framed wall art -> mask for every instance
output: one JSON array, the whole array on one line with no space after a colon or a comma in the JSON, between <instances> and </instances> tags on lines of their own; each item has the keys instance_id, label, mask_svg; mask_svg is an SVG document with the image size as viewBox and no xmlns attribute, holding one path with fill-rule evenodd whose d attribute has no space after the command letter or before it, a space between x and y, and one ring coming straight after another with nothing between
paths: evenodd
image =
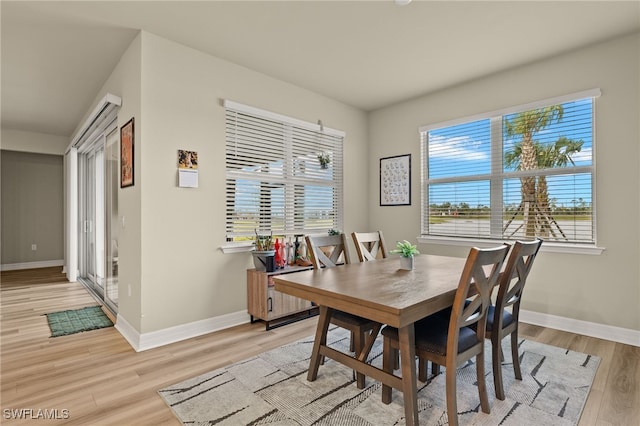
<instances>
[{"instance_id":1,"label":"framed wall art","mask_svg":"<svg viewBox=\"0 0 640 426\"><path fill-rule=\"evenodd\" d=\"M388 206L411 205L411 154L380 158L380 206Z\"/></svg>"},{"instance_id":2,"label":"framed wall art","mask_svg":"<svg viewBox=\"0 0 640 426\"><path fill-rule=\"evenodd\" d=\"M198 188L198 154L196 151L178 150L178 186L184 188Z\"/></svg>"},{"instance_id":3,"label":"framed wall art","mask_svg":"<svg viewBox=\"0 0 640 426\"><path fill-rule=\"evenodd\" d=\"M134 184L134 118L132 118L120 128L120 156L121 160L120 167L120 187L123 188L135 185Z\"/></svg>"},{"instance_id":4,"label":"framed wall art","mask_svg":"<svg viewBox=\"0 0 640 426\"><path fill-rule=\"evenodd\" d=\"M196 151L178 150L178 167L181 169L191 169L195 170L198 169L198 154Z\"/></svg>"}]
</instances>

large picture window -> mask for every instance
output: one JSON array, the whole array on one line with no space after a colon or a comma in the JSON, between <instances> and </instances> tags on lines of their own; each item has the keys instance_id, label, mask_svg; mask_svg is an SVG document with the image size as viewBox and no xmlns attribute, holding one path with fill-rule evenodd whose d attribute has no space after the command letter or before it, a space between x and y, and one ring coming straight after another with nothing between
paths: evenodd
<instances>
[{"instance_id":1,"label":"large picture window","mask_svg":"<svg viewBox=\"0 0 640 426\"><path fill-rule=\"evenodd\" d=\"M229 241L245 239L256 234L291 235L326 232L330 229L342 229L343 142L344 136L343 132L229 101L225 101L226 117L226 234Z\"/></svg>"},{"instance_id":2,"label":"large picture window","mask_svg":"<svg viewBox=\"0 0 640 426\"><path fill-rule=\"evenodd\" d=\"M542 238L548 242L580 244L595 244L594 173L594 100L599 94L598 89L561 98L442 124L425 126L420 129L422 150L423 173L422 236L508 240Z\"/></svg>"}]
</instances>

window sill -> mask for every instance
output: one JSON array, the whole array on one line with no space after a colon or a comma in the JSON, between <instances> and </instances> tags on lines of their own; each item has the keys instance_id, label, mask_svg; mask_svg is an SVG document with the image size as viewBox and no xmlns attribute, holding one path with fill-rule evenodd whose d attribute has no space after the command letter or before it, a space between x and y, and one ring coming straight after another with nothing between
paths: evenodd
<instances>
[{"instance_id":1,"label":"window sill","mask_svg":"<svg viewBox=\"0 0 640 426\"><path fill-rule=\"evenodd\" d=\"M460 238L429 236L419 236L416 240L420 243L429 244L438 244L448 246L464 246L466 247L473 246L481 248L487 248L499 245L505 242L501 240L474 239L470 238ZM548 242L544 242L539 250L542 252L591 255L600 255L607 248L588 245L582 245L566 243Z\"/></svg>"},{"instance_id":2,"label":"window sill","mask_svg":"<svg viewBox=\"0 0 640 426\"><path fill-rule=\"evenodd\" d=\"M232 242L228 242L220 246L220 248L224 254L247 252L253 251L254 247L253 242L238 242L234 243Z\"/></svg>"}]
</instances>

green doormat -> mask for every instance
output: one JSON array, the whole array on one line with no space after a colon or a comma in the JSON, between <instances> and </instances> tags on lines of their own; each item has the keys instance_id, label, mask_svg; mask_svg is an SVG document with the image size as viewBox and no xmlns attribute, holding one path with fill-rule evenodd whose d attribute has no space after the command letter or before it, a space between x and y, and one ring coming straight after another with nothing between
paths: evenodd
<instances>
[{"instance_id":1,"label":"green doormat","mask_svg":"<svg viewBox=\"0 0 640 426\"><path fill-rule=\"evenodd\" d=\"M80 309L63 311L46 314L51 332L51 337L55 337L113 326L112 321L105 315L100 306L93 306Z\"/></svg>"}]
</instances>

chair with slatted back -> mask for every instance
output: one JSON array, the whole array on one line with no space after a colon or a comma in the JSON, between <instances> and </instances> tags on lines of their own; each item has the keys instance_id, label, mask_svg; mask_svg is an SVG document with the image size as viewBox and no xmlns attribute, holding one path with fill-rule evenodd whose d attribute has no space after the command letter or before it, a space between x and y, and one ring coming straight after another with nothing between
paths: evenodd
<instances>
[{"instance_id":1,"label":"chair with slatted back","mask_svg":"<svg viewBox=\"0 0 640 426\"><path fill-rule=\"evenodd\" d=\"M372 232L353 232L351 235L358 254L359 261L362 262L371 261L382 258L387 258L389 254L386 245L382 231L376 231ZM399 364L399 358L395 364L395 368L398 368Z\"/></svg>"},{"instance_id":2,"label":"chair with slatted back","mask_svg":"<svg viewBox=\"0 0 640 426\"><path fill-rule=\"evenodd\" d=\"M502 375L501 362L503 358L501 343L505 337L511 335L511 350L515 379L522 380L518 351L518 328L521 297L529 273L543 241L539 239L531 241L517 241L513 246L504 271L501 277L495 304L488 307L486 330L486 337L492 340L492 358L494 382L496 397L501 400L505 399Z\"/></svg>"},{"instance_id":3,"label":"chair with slatted back","mask_svg":"<svg viewBox=\"0 0 640 426\"><path fill-rule=\"evenodd\" d=\"M345 234L321 236L306 236L307 251L311 261L315 269L330 268L350 263L350 258ZM381 327L380 323L345 312L337 310L333 310L330 321L333 325L349 330L351 334L350 350L357 355L360 354L365 345L366 338L371 332L377 335ZM356 377L358 388L362 389L365 385L365 379L363 373L357 373Z\"/></svg>"},{"instance_id":4,"label":"chair with slatted back","mask_svg":"<svg viewBox=\"0 0 640 426\"><path fill-rule=\"evenodd\" d=\"M452 307L428 316L414 324L416 354L423 365L427 360L437 365L445 365L447 412L449 425L458 425L457 411L456 368L475 356L478 389L482 412L490 413L484 370L484 343L488 308L491 302L491 292L499 277L500 271L510 247L505 245L500 247L485 249L471 248L459 281ZM392 374L400 346L398 329L390 326L385 326L382 331L383 338L383 370ZM386 404L391 402L392 388L383 384L382 393L382 401Z\"/></svg>"},{"instance_id":5,"label":"chair with slatted back","mask_svg":"<svg viewBox=\"0 0 640 426\"><path fill-rule=\"evenodd\" d=\"M343 264L350 264L350 257L345 236L346 235L342 233L337 235L325 235L315 236L309 235L305 237L307 249L310 259L315 269L321 269L327 267L334 267Z\"/></svg>"},{"instance_id":6,"label":"chair with slatted back","mask_svg":"<svg viewBox=\"0 0 640 426\"><path fill-rule=\"evenodd\" d=\"M374 260L380 258L388 258L388 253L382 232L380 231L373 232L352 232L352 238L358 254L359 261L361 262Z\"/></svg>"}]
</instances>

